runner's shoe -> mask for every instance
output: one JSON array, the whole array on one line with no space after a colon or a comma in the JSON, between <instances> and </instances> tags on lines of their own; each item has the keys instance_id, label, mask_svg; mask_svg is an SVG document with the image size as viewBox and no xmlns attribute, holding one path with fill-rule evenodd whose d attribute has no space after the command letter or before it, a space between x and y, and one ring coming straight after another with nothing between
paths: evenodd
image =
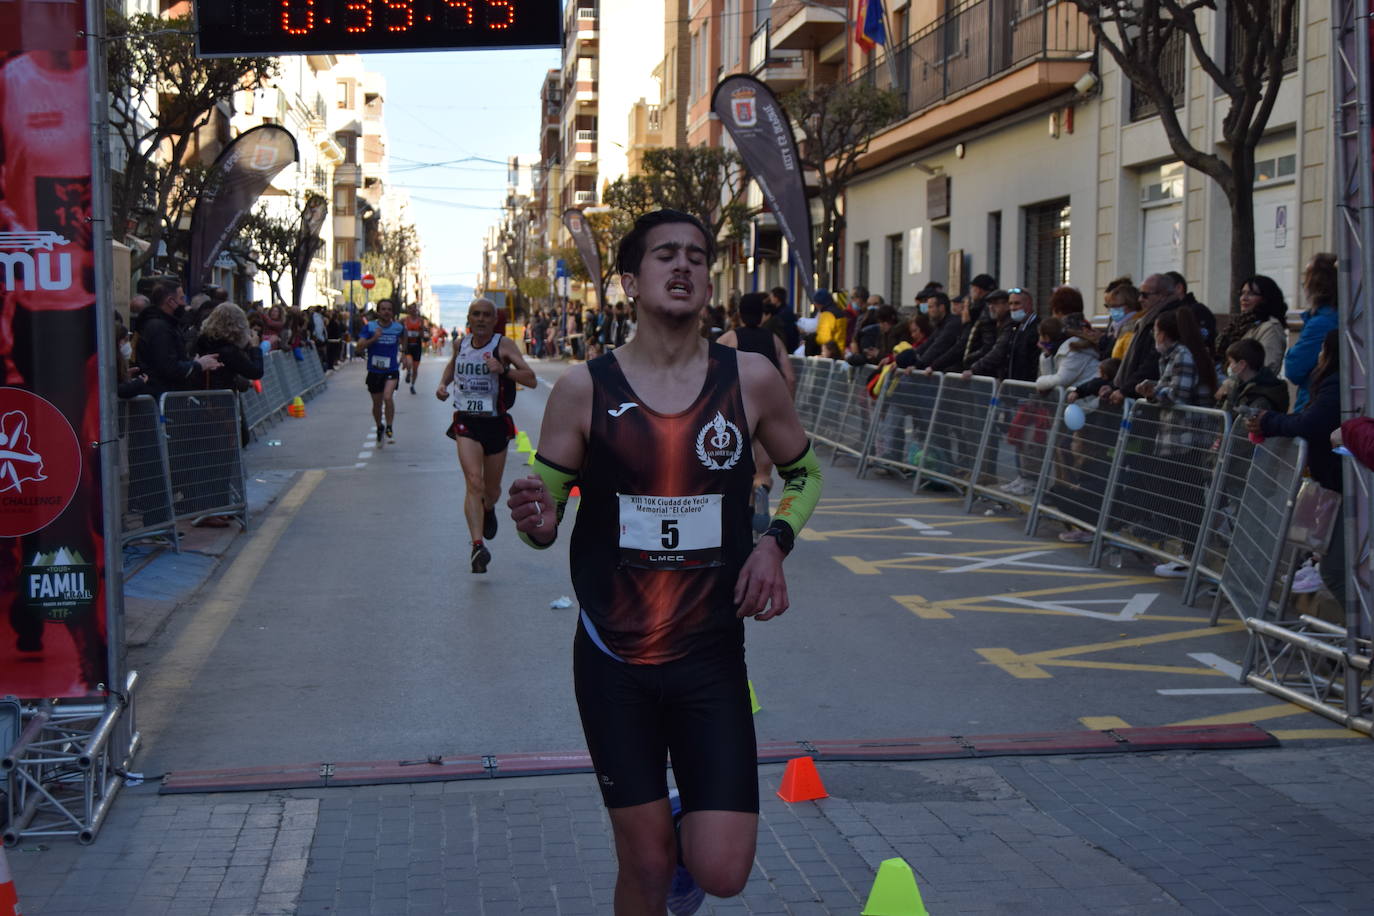
<instances>
[{"instance_id":1,"label":"runner's shoe","mask_svg":"<svg viewBox=\"0 0 1374 916\"><path fill-rule=\"evenodd\" d=\"M385 432L388 443L394 444L395 440L394 433L392 427L389 425L385 427Z\"/></svg>"},{"instance_id":2,"label":"runner's shoe","mask_svg":"<svg viewBox=\"0 0 1374 916\"><path fill-rule=\"evenodd\" d=\"M413 396L417 393L415 385L413 381L412 381L409 387L410 392Z\"/></svg>"},{"instance_id":3,"label":"runner's shoe","mask_svg":"<svg viewBox=\"0 0 1374 916\"><path fill-rule=\"evenodd\" d=\"M678 864L675 870L667 899L667 907L671 916L690 916L698 910L704 901L705 893L692 877L684 865ZM676 833L682 814L682 808L679 790L675 788L669 790L669 800ZM681 858L679 839L679 859Z\"/></svg>"},{"instance_id":4,"label":"runner's shoe","mask_svg":"<svg viewBox=\"0 0 1374 916\"><path fill-rule=\"evenodd\" d=\"M495 508L490 508L484 511L483 528L483 534L485 539L491 539L496 536L498 529L498 521Z\"/></svg>"},{"instance_id":5,"label":"runner's shoe","mask_svg":"<svg viewBox=\"0 0 1374 916\"><path fill-rule=\"evenodd\" d=\"M487 572L487 567L491 560L491 554L484 544L479 542L474 544L471 557L471 571L475 574L483 574Z\"/></svg>"},{"instance_id":6,"label":"runner's shoe","mask_svg":"<svg viewBox=\"0 0 1374 916\"><path fill-rule=\"evenodd\" d=\"M379 449L384 448L386 428L383 425L379 424L376 429L376 444Z\"/></svg>"}]
</instances>

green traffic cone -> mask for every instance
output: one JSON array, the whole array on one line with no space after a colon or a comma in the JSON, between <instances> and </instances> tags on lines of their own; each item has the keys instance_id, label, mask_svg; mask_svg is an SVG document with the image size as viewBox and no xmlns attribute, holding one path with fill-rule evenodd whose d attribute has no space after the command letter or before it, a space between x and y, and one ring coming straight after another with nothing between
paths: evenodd
<instances>
[{"instance_id":1,"label":"green traffic cone","mask_svg":"<svg viewBox=\"0 0 1374 916\"><path fill-rule=\"evenodd\" d=\"M862 911L862 916L928 916L910 865L900 858L891 858L881 863L868 899Z\"/></svg>"},{"instance_id":2,"label":"green traffic cone","mask_svg":"<svg viewBox=\"0 0 1374 916\"><path fill-rule=\"evenodd\" d=\"M751 713L756 714L761 711L761 707L758 701L756 693L751 681L748 681L748 685L751 708Z\"/></svg>"}]
</instances>

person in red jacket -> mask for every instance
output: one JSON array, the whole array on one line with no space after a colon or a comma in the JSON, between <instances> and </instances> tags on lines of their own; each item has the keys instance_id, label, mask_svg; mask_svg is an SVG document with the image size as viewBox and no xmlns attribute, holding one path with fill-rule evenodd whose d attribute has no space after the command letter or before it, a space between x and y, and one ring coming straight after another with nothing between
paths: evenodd
<instances>
[{"instance_id":1,"label":"person in red jacket","mask_svg":"<svg viewBox=\"0 0 1374 916\"><path fill-rule=\"evenodd\" d=\"M1366 417L1357 417L1344 422L1340 428L1331 433L1331 443L1334 448L1343 447L1368 468L1374 469L1374 418Z\"/></svg>"}]
</instances>

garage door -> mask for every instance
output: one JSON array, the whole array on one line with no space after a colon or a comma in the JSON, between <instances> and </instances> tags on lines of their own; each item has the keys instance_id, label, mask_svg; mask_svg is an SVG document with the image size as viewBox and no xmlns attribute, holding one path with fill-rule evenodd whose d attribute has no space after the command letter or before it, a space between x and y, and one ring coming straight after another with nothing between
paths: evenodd
<instances>
[{"instance_id":1,"label":"garage door","mask_svg":"<svg viewBox=\"0 0 1374 916\"><path fill-rule=\"evenodd\" d=\"M1256 272L1271 277L1284 293L1290 308L1301 308L1298 286L1297 267L1298 227L1296 200L1296 184L1286 184L1255 189L1254 194Z\"/></svg>"},{"instance_id":2,"label":"garage door","mask_svg":"<svg viewBox=\"0 0 1374 916\"><path fill-rule=\"evenodd\" d=\"M1144 210L1142 269L1138 283L1150 275L1170 271L1183 271L1182 238L1183 205L1178 203Z\"/></svg>"}]
</instances>

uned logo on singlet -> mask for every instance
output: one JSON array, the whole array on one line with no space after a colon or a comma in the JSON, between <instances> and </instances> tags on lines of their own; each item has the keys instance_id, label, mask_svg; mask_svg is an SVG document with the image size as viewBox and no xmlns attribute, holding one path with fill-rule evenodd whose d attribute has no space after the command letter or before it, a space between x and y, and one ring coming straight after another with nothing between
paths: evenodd
<instances>
[{"instance_id":1,"label":"uned logo on singlet","mask_svg":"<svg viewBox=\"0 0 1374 916\"><path fill-rule=\"evenodd\" d=\"M721 471L734 467L742 455L744 440L742 434L736 425L725 419L721 413L717 412L716 416L702 427L696 438L696 455L707 469Z\"/></svg>"}]
</instances>

